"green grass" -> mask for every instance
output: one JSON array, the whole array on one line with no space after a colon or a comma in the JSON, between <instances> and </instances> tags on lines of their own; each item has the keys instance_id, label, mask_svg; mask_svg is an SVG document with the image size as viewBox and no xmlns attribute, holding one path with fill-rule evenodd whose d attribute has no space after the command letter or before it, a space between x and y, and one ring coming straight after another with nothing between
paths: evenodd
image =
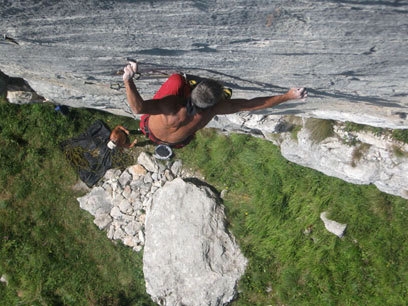
<instances>
[{"instance_id":1,"label":"green grass","mask_svg":"<svg viewBox=\"0 0 408 306\"><path fill-rule=\"evenodd\" d=\"M404 143L408 143L408 130L404 129L399 129L397 130L393 130L392 133L392 137L395 139Z\"/></svg>"},{"instance_id":2,"label":"green grass","mask_svg":"<svg viewBox=\"0 0 408 306\"><path fill-rule=\"evenodd\" d=\"M345 122L344 126L345 130L345 131L352 132L356 132L365 131L370 132L377 136L386 135L391 135L392 138L396 140L404 143L408 143L408 130L406 129L397 129L393 130L386 128L376 127L349 122Z\"/></svg>"},{"instance_id":3,"label":"green grass","mask_svg":"<svg viewBox=\"0 0 408 306\"><path fill-rule=\"evenodd\" d=\"M56 113L52 105L11 105L2 101L0 105L0 200L0 275L5 275L8 281L8 286L0 282L0 305L148 305L151 301L145 290L142 268L142 257L128 248L113 243L106 238L106 233L99 230L93 223L93 218L86 212L80 209L76 197L82 195L70 189L78 179L59 148L59 142L84 132L87 126L97 119L102 118L113 125L119 121L123 124L123 120L109 115L91 111L72 110L69 118Z\"/></svg>"},{"instance_id":4,"label":"green grass","mask_svg":"<svg viewBox=\"0 0 408 306\"><path fill-rule=\"evenodd\" d=\"M344 125L345 131L352 132L356 132L365 131L370 132L375 135L378 136L380 136L386 134L390 132L390 129L360 124L347 121Z\"/></svg>"},{"instance_id":5,"label":"green grass","mask_svg":"<svg viewBox=\"0 0 408 306\"><path fill-rule=\"evenodd\" d=\"M191 149L183 151L182 157L185 162L199 167L208 181L219 189L228 188L229 192L225 201L231 229L249 260L248 269L240 284L241 294L235 305L404 305L408 297L408 265L404 260L408 255L406 224L408 202L403 199L382 193L372 186L356 186L291 163L282 158L277 148L263 140L241 135L222 136L205 131L199 134ZM329 212L330 217L348 225L347 233L342 240L327 232L318 216L325 210ZM309 229L311 233L305 235L305 229Z\"/></svg>"},{"instance_id":6,"label":"green grass","mask_svg":"<svg viewBox=\"0 0 408 306\"><path fill-rule=\"evenodd\" d=\"M187 166L200 170L208 182L220 190L229 188L224 202L230 229L236 237L249 263L246 272L239 285L240 295L233 305L404 305L408 299L408 248L406 228L408 200L382 193L373 186L356 186L289 162L281 156L277 147L266 141L244 135L223 136L209 129L202 130L190 145L174 152ZM17 106L2 102L0 106L0 256L0 275L6 275L9 282L7 286L0 282L0 305L149 305L150 299L145 292L142 268L142 255L109 240L93 223L93 217L79 208L76 198L82 194L71 189L78 178L58 147L59 142L82 133L95 119L102 119L112 128L119 123L135 130L137 124L134 120L89 110L71 110L69 117L60 116L50 104ZM319 216L322 211L328 211L330 218L349 225L345 237L340 239L326 231Z\"/></svg>"}]
</instances>

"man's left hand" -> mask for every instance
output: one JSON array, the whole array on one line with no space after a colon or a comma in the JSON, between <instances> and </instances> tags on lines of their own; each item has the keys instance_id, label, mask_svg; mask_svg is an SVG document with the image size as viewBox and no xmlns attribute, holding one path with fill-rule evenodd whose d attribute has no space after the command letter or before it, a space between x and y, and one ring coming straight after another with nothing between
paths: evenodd
<instances>
[{"instance_id":1,"label":"man's left hand","mask_svg":"<svg viewBox=\"0 0 408 306\"><path fill-rule=\"evenodd\" d=\"M290 96L289 97L290 100L295 99L306 99L308 94L306 88L292 88L286 93Z\"/></svg>"}]
</instances>

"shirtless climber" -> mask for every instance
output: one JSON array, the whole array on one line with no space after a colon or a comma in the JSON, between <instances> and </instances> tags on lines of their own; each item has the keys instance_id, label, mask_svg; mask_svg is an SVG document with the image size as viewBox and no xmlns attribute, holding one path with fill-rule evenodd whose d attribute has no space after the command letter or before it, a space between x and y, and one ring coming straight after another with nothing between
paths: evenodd
<instances>
[{"instance_id":1,"label":"shirtless climber","mask_svg":"<svg viewBox=\"0 0 408 306\"><path fill-rule=\"evenodd\" d=\"M141 130L152 141L157 144L164 144L174 148L183 147L191 141L197 131L205 127L215 115L230 114L243 111L250 111L268 108L290 100L307 98L307 92L305 88L292 88L286 93L281 95L264 97L258 97L251 99L229 99L225 97L223 85L216 81L208 79L201 82L192 89L189 84L181 74L172 74L151 100L143 100L138 91L133 81L133 77L137 71L137 63L130 62L124 69L123 79L125 85L128 103L132 111L136 114L145 114L141 117L140 126Z\"/></svg>"}]
</instances>

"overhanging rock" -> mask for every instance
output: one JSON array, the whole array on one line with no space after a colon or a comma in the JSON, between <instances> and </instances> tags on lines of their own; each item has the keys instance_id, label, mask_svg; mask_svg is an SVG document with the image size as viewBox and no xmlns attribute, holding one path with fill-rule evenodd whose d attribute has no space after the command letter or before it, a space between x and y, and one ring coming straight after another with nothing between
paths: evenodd
<instances>
[{"instance_id":1,"label":"overhanging rock","mask_svg":"<svg viewBox=\"0 0 408 306\"><path fill-rule=\"evenodd\" d=\"M178 71L220 79L233 89L233 96L247 98L281 93L290 87L308 87L310 94L307 102L290 102L269 110L260 111L255 115L281 115L293 114L393 128L408 128L408 85L406 81L408 40L407 1L401 1L271 1L243 0L238 6L234 0L218 1L80 1L17 1L10 1L0 8L0 28L7 39L0 39L0 70L9 76L24 78L38 95L59 104L100 109L119 114L131 116L125 103L125 96L121 76L115 73L124 66L128 56L139 60L142 74L155 73L157 78L142 77L137 83L143 98L151 98L168 73Z\"/></svg>"}]
</instances>

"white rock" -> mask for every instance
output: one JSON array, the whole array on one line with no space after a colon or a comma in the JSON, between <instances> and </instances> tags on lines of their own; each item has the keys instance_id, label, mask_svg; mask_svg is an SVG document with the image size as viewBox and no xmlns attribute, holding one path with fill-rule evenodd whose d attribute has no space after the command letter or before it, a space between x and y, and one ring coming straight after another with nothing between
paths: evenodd
<instances>
[{"instance_id":1,"label":"white rock","mask_svg":"<svg viewBox=\"0 0 408 306\"><path fill-rule=\"evenodd\" d=\"M132 203L132 207L134 211L137 211L143 208L143 202L139 199L141 198L138 198L134 201L130 203Z\"/></svg>"},{"instance_id":2,"label":"white rock","mask_svg":"<svg viewBox=\"0 0 408 306\"><path fill-rule=\"evenodd\" d=\"M7 286L8 282L6 275L2 275L0 278L0 282L5 283Z\"/></svg>"},{"instance_id":3,"label":"white rock","mask_svg":"<svg viewBox=\"0 0 408 306\"><path fill-rule=\"evenodd\" d=\"M122 194L123 191L122 190L118 190L118 191L114 193L113 199L112 201L112 205L117 206L119 206L122 201L126 200Z\"/></svg>"},{"instance_id":4,"label":"white rock","mask_svg":"<svg viewBox=\"0 0 408 306\"><path fill-rule=\"evenodd\" d=\"M126 185L123 190L122 195L125 199L129 200L132 193L132 190L130 185Z\"/></svg>"},{"instance_id":5,"label":"white rock","mask_svg":"<svg viewBox=\"0 0 408 306\"><path fill-rule=\"evenodd\" d=\"M320 215L321 220L323 221L326 229L330 232L334 234L340 238L342 238L344 234L347 227L347 224L342 224L335 221L331 220L327 218L327 212L322 212Z\"/></svg>"},{"instance_id":6,"label":"white rock","mask_svg":"<svg viewBox=\"0 0 408 306\"><path fill-rule=\"evenodd\" d=\"M166 181L172 181L174 178L172 171L170 169L166 169L164 172L164 174Z\"/></svg>"},{"instance_id":7,"label":"white rock","mask_svg":"<svg viewBox=\"0 0 408 306\"><path fill-rule=\"evenodd\" d=\"M155 182L159 180L159 174L157 172L153 172L155 173L152 173L151 177L154 183Z\"/></svg>"},{"instance_id":8,"label":"white rock","mask_svg":"<svg viewBox=\"0 0 408 306\"><path fill-rule=\"evenodd\" d=\"M115 227L115 230L113 235L113 239L115 240L119 240L123 241L126 236L126 234L122 228L120 227Z\"/></svg>"},{"instance_id":9,"label":"white rock","mask_svg":"<svg viewBox=\"0 0 408 306\"><path fill-rule=\"evenodd\" d=\"M142 229L142 225L138 222L136 221L132 221L134 222L129 222L124 228L124 230L128 235L133 237L133 236L137 235L140 230Z\"/></svg>"},{"instance_id":10,"label":"white rock","mask_svg":"<svg viewBox=\"0 0 408 306\"><path fill-rule=\"evenodd\" d=\"M118 169L110 169L106 171L104 176L105 180L117 180L119 177L121 173L122 172Z\"/></svg>"},{"instance_id":11,"label":"white rock","mask_svg":"<svg viewBox=\"0 0 408 306\"><path fill-rule=\"evenodd\" d=\"M114 240L112 239L114 239L113 236L114 238L115 229L115 225L111 223L109 226L107 233L107 235L108 239Z\"/></svg>"},{"instance_id":12,"label":"white rock","mask_svg":"<svg viewBox=\"0 0 408 306\"><path fill-rule=\"evenodd\" d=\"M110 212L110 214L112 217L112 218L120 220L123 218L123 214L119 208L120 207L114 206Z\"/></svg>"},{"instance_id":13,"label":"white rock","mask_svg":"<svg viewBox=\"0 0 408 306\"><path fill-rule=\"evenodd\" d=\"M132 179L133 181L133 178L129 171L125 170L126 171L123 171L118 180L120 184L122 187L123 189Z\"/></svg>"},{"instance_id":14,"label":"white rock","mask_svg":"<svg viewBox=\"0 0 408 306\"><path fill-rule=\"evenodd\" d=\"M133 211L133 207L129 201L128 199L123 199L120 203L118 207L119 207L120 211L124 213L124 214L128 214L128 215L132 213Z\"/></svg>"},{"instance_id":15,"label":"white rock","mask_svg":"<svg viewBox=\"0 0 408 306\"><path fill-rule=\"evenodd\" d=\"M142 215L138 216L137 220L140 222L138 223L145 224L146 216L146 214L140 214Z\"/></svg>"},{"instance_id":16,"label":"white rock","mask_svg":"<svg viewBox=\"0 0 408 306\"><path fill-rule=\"evenodd\" d=\"M342 143L338 138L334 137L329 138L320 143L313 143L310 135L304 127L297 135L297 140L293 138L290 134L282 135L282 141L280 145L282 155L287 159L295 163L311 168L315 169L329 176L333 176L354 184L374 184L381 191L399 196L408 199L408 157L395 157L393 151L393 147L388 144L381 143L381 137L377 137L377 142L373 140L374 136L370 138L364 136L365 140L370 141L368 150L362 152L361 158L356 158L356 150L364 150L356 146L352 146Z\"/></svg>"},{"instance_id":17,"label":"white rock","mask_svg":"<svg viewBox=\"0 0 408 306\"><path fill-rule=\"evenodd\" d=\"M142 246L141 245L137 245L133 247L133 250L136 252L140 252L142 250Z\"/></svg>"},{"instance_id":18,"label":"white rock","mask_svg":"<svg viewBox=\"0 0 408 306\"><path fill-rule=\"evenodd\" d=\"M141 152L137 160L140 165L142 165L147 171L151 172L155 172L156 171L158 166L152 157L152 156L145 152Z\"/></svg>"},{"instance_id":19,"label":"white rock","mask_svg":"<svg viewBox=\"0 0 408 306\"><path fill-rule=\"evenodd\" d=\"M102 230L106 228L110 225L112 221L112 217L108 214L99 214L95 217L94 221L94 225L95 223L98 227L98 228Z\"/></svg>"},{"instance_id":20,"label":"white rock","mask_svg":"<svg viewBox=\"0 0 408 306\"><path fill-rule=\"evenodd\" d=\"M144 178L144 184L151 184L153 182L153 178L151 173L149 173L145 175Z\"/></svg>"},{"instance_id":21,"label":"white rock","mask_svg":"<svg viewBox=\"0 0 408 306\"><path fill-rule=\"evenodd\" d=\"M174 161L174 162L171 167L171 171L175 177L177 177L181 174L182 166L182 161L178 159L179 160Z\"/></svg>"},{"instance_id":22,"label":"white rock","mask_svg":"<svg viewBox=\"0 0 408 306\"><path fill-rule=\"evenodd\" d=\"M112 198L105 191L102 187L94 187L91 192L84 196L77 199L82 209L86 210L94 216L98 210L98 213L109 212L112 207Z\"/></svg>"},{"instance_id":23,"label":"white rock","mask_svg":"<svg viewBox=\"0 0 408 306\"><path fill-rule=\"evenodd\" d=\"M143 231L139 231L138 234L139 242L140 240L141 244L144 244L145 242L145 236Z\"/></svg>"},{"instance_id":24,"label":"white rock","mask_svg":"<svg viewBox=\"0 0 408 306\"><path fill-rule=\"evenodd\" d=\"M123 241L124 245L128 246L133 248L134 247L137 245L137 241L136 243L133 237L128 236L124 238Z\"/></svg>"},{"instance_id":25,"label":"white rock","mask_svg":"<svg viewBox=\"0 0 408 306\"><path fill-rule=\"evenodd\" d=\"M152 202L152 198L146 198L142 205L143 207L143 209L148 210L151 206Z\"/></svg>"}]
</instances>

